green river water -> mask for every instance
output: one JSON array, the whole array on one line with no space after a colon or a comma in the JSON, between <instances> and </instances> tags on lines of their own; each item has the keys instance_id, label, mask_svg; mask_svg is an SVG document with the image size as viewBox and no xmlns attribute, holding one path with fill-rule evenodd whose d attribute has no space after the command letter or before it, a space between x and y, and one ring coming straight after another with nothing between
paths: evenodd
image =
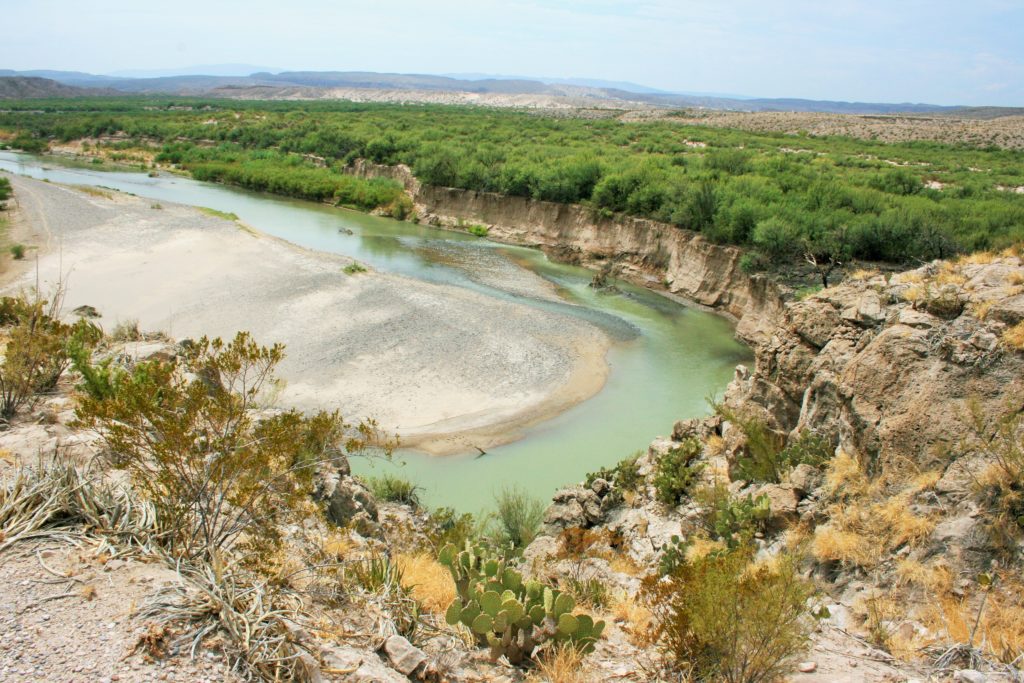
<instances>
[{"instance_id":1,"label":"green river water","mask_svg":"<svg viewBox=\"0 0 1024 683\"><path fill-rule=\"evenodd\" d=\"M723 390L737 363L750 361L750 351L734 339L732 326L721 317L673 302L651 291L619 282L620 294L600 293L589 287L591 271L550 261L538 250L503 245L463 234L167 175L148 177L145 173L101 170L93 166L10 152L0 152L0 170L54 182L105 187L160 201L206 207L235 214L249 226L305 247L347 255L381 270L417 279L463 287L491 296L583 318L603 328L615 342L608 354L610 372L606 386L595 396L556 417L526 429L520 441L493 448L482 458L473 453L435 458L416 451L400 450L392 462L354 458L353 470L369 476L392 471L423 487L422 499L430 506L450 506L460 511L477 512L490 508L496 491L517 484L543 500L560 487L581 480L585 473L614 463L644 447L657 435L669 432L675 420L707 414L707 397ZM513 294L493 285L494 275L514 267L525 267L556 285L563 302L554 302Z\"/></svg>"}]
</instances>

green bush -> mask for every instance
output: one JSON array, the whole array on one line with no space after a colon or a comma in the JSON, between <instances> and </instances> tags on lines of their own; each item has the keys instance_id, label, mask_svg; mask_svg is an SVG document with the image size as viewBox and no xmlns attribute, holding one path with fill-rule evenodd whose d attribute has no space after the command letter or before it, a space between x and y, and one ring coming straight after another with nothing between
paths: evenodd
<instances>
[{"instance_id":1,"label":"green bush","mask_svg":"<svg viewBox=\"0 0 1024 683\"><path fill-rule=\"evenodd\" d=\"M806 464L816 468L824 465L830 461L835 453L835 443L809 430L803 430L796 438L791 440L779 455L779 460L783 468L789 469L801 464Z\"/></svg>"},{"instance_id":2,"label":"green bush","mask_svg":"<svg viewBox=\"0 0 1024 683\"><path fill-rule=\"evenodd\" d=\"M698 480L705 464L696 461L702 451L702 444L695 438L690 438L658 459L656 464L653 482L656 492L656 499L663 504L674 506L680 503L690 492L692 487Z\"/></svg>"},{"instance_id":3,"label":"green bush","mask_svg":"<svg viewBox=\"0 0 1024 683\"><path fill-rule=\"evenodd\" d=\"M418 492L422 489L407 480L393 475L387 475L365 478L365 483L376 498L383 501L404 504L416 509L420 508L421 502Z\"/></svg>"},{"instance_id":4,"label":"green bush","mask_svg":"<svg viewBox=\"0 0 1024 683\"><path fill-rule=\"evenodd\" d=\"M431 511L426 521L424 532L435 551L449 544L455 547L465 547L467 543L475 543L480 540L483 530L480 523L469 513L458 513L451 507L442 507Z\"/></svg>"},{"instance_id":5,"label":"green bush","mask_svg":"<svg viewBox=\"0 0 1024 683\"><path fill-rule=\"evenodd\" d=\"M724 488L717 485L701 491L698 497L703 509L703 524L712 538L723 541L730 547L736 547L748 542L756 533L764 531L770 512L769 498L763 494L755 498L749 495L741 498L732 497Z\"/></svg>"},{"instance_id":6,"label":"green bush","mask_svg":"<svg viewBox=\"0 0 1024 683\"><path fill-rule=\"evenodd\" d=\"M16 260L22 260L25 255L25 246L20 244L15 244L10 247L10 252L12 256Z\"/></svg>"},{"instance_id":7,"label":"green bush","mask_svg":"<svg viewBox=\"0 0 1024 683\"><path fill-rule=\"evenodd\" d=\"M763 259L781 265L803 256L808 244L818 253L824 236L841 233L843 250L853 258L904 263L945 257L963 250L998 250L1024 239L1024 199L994 188L1024 185L1019 155L1011 151L919 142L894 144L840 137L807 137L799 139L800 152L794 153L790 136L684 125L677 121L634 122L541 116L526 112L460 107L312 102L253 102L167 98L83 98L72 101L8 102L0 114L0 127L14 146L42 152L51 140L73 140L122 133L118 154L161 140L160 162L178 165L199 178L368 210L379 209L398 219L410 211L402 185L391 180L357 178L345 173L359 157L386 164L408 164L421 183L555 201L589 204L602 216L620 212L702 231L710 240L755 248ZM950 185L940 193L923 187L923 177L940 177ZM206 125L212 115L219 125Z\"/></svg>"},{"instance_id":8,"label":"green bush","mask_svg":"<svg viewBox=\"0 0 1024 683\"><path fill-rule=\"evenodd\" d=\"M783 454L785 443L784 436L770 429L765 421L757 417L741 415L720 404L714 405L716 413L739 428L745 436L745 443L732 468L735 479L756 482L778 483L791 466L798 464L789 462L789 456Z\"/></svg>"},{"instance_id":9,"label":"green bush","mask_svg":"<svg viewBox=\"0 0 1024 683\"><path fill-rule=\"evenodd\" d=\"M111 465L126 471L136 491L156 508L160 541L175 558L215 562L228 549L246 565L260 570L267 556L279 550L283 526L301 521L313 490L313 474L322 463L367 449L376 434L372 424L347 425L337 413L320 412L309 416L290 409L258 421L254 413L263 389L272 385L274 369L283 355L283 346L260 347L245 333L239 333L230 343L203 338L193 343L174 361L146 361L114 381L112 395L82 395L77 408L77 426L96 430L104 439Z\"/></svg>"},{"instance_id":10,"label":"green bush","mask_svg":"<svg viewBox=\"0 0 1024 683\"><path fill-rule=\"evenodd\" d=\"M585 485L588 489L596 479L603 479L623 491L635 491L643 481L639 471L638 461L640 454L639 452L619 462L613 468L601 468L596 471L586 474Z\"/></svg>"},{"instance_id":11,"label":"green bush","mask_svg":"<svg viewBox=\"0 0 1024 683\"><path fill-rule=\"evenodd\" d=\"M53 302L21 296L0 298L0 324L7 339L0 371L0 417L8 421L22 406L32 403L38 393L51 390L69 364L68 347L73 340L93 346L98 339L97 329L83 319L70 326L59 320L61 295L58 291Z\"/></svg>"},{"instance_id":12,"label":"green bush","mask_svg":"<svg viewBox=\"0 0 1024 683\"><path fill-rule=\"evenodd\" d=\"M809 583L800 577L794 559L785 556L771 564L751 564L752 551L745 546L682 562L666 577L658 577L645 581L643 595L655 618L656 635L667 653L683 671L688 680L723 681L730 683L768 683L782 678L806 647L813 625L805 603L814 593Z\"/></svg>"},{"instance_id":13,"label":"green bush","mask_svg":"<svg viewBox=\"0 0 1024 683\"><path fill-rule=\"evenodd\" d=\"M507 487L498 493L496 499L496 518L499 524L498 535L500 540L509 544L514 548L522 548L529 544L537 535L544 517L545 507L541 501L531 496L522 487Z\"/></svg>"}]
</instances>

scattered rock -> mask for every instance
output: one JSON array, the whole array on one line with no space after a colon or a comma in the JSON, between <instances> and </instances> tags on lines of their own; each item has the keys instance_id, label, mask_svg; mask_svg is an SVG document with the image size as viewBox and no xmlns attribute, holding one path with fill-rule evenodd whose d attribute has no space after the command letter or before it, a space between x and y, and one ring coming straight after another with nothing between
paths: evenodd
<instances>
[{"instance_id":1,"label":"scattered rock","mask_svg":"<svg viewBox=\"0 0 1024 683\"><path fill-rule=\"evenodd\" d=\"M767 484L758 491L756 495L764 495L768 497L770 509L768 522L770 527L774 529L781 529L796 521L798 517L797 511L799 500L794 486L783 484Z\"/></svg>"},{"instance_id":2,"label":"scattered rock","mask_svg":"<svg viewBox=\"0 0 1024 683\"><path fill-rule=\"evenodd\" d=\"M77 307L72 311L74 315L82 318L95 319L102 317L98 310L94 307L89 305L82 305Z\"/></svg>"},{"instance_id":3,"label":"scattered rock","mask_svg":"<svg viewBox=\"0 0 1024 683\"><path fill-rule=\"evenodd\" d=\"M427 655L420 649L414 646L405 638L399 635L393 635L384 642L384 650L394 668L404 675L408 676L427 661Z\"/></svg>"},{"instance_id":4,"label":"scattered rock","mask_svg":"<svg viewBox=\"0 0 1024 683\"><path fill-rule=\"evenodd\" d=\"M953 681L967 683L985 683L989 679L983 673L972 669L964 669L954 672Z\"/></svg>"},{"instance_id":5,"label":"scattered rock","mask_svg":"<svg viewBox=\"0 0 1024 683\"><path fill-rule=\"evenodd\" d=\"M789 482L795 492L800 497L804 497L819 487L822 483L824 478L822 472L818 469L806 463L801 463L794 468L789 474Z\"/></svg>"},{"instance_id":6,"label":"scattered rock","mask_svg":"<svg viewBox=\"0 0 1024 683\"><path fill-rule=\"evenodd\" d=\"M797 668L799 672L804 673L812 673L817 670L817 666L816 662L810 661L806 661L800 663Z\"/></svg>"},{"instance_id":7,"label":"scattered rock","mask_svg":"<svg viewBox=\"0 0 1024 683\"><path fill-rule=\"evenodd\" d=\"M574 527L587 528L601 522L604 516L601 499L595 491L581 486L577 486L560 490L553 496L553 504L548 508L544 521L546 527L550 533L557 533L562 529Z\"/></svg>"}]
</instances>

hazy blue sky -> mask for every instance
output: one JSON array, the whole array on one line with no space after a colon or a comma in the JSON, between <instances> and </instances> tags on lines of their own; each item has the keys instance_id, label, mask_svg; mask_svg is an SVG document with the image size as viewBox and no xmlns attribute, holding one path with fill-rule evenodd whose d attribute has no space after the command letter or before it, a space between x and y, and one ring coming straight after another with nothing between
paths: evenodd
<instances>
[{"instance_id":1,"label":"hazy blue sky","mask_svg":"<svg viewBox=\"0 0 1024 683\"><path fill-rule=\"evenodd\" d=\"M725 92L758 96L1024 106L1024 0L639 0L631 3L606 0L367 0L352 2L345 0L175 0L0 0L3 38L0 42L0 68L77 70L104 73L121 70L179 67L194 64L251 63L291 70L362 70L426 73L471 72L628 80L668 90Z\"/></svg>"}]
</instances>

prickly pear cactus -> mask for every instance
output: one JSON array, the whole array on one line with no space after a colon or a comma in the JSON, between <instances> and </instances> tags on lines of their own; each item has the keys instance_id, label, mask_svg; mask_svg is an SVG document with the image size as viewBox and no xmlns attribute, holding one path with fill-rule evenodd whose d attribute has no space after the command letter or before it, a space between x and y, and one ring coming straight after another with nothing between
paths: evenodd
<instances>
[{"instance_id":1,"label":"prickly pear cactus","mask_svg":"<svg viewBox=\"0 0 1024 683\"><path fill-rule=\"evenodd\" d=\"M505 655L510 663L517 664L533 656L538 647L550 641L571 643L585 653L592 651L605 626L603 621L595 621L586 614L572 614L576 604L572 596L533 580L524 580L519 572L507 566L504 560L488 555L482 547L468 545L461 553L452 545L444 546L439 555L439 562L449 569L455 582L458 595L446 612L446 621L451 625L462 624L471 630L480 645L490 647L493 660Z\"/></svg>"}]
</instances>

